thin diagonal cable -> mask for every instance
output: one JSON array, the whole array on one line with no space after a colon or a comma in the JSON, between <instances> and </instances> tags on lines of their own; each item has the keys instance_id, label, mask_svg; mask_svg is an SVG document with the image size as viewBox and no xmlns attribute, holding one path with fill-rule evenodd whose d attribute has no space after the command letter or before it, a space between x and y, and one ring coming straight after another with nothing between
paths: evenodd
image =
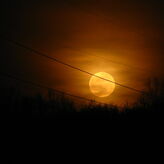
<instances>
[{"instance_id":1,"label":"thin diagonal cable","mask_svg":"<svg viewBox=\"0 0 164 164\"><path fill-rule=\"evenodd\" d=\"M68 93L69 92L66 92L52 88L49 87L44 85L40 84L27 80L22 79L17 77L10 74L4 73L5 72L0 72L0 76L2 77L6 77L12 79L23 82L24 83L30 84L37 87L49 90L51 90L60 94L62 94L78 99L84 100L89 102L93 102L97 104L110 105L110 104L100 102L93 100L83 97Z\"/></svg>"},{"instance_id":2,"label":"thin diagonal cable","mask_svg":"<svg viewBox=\"0 0 164 164\"><path fill-rule=\"evenodd\" d=\"M19 47L21 47L30 51L37 55L39 55L54 61L61 64L71 68L87 74L98 78L109 82L113 83L117 85L128 89L142 94L145 92L142 91L131 87L115 82L114 82L110 80L96 75L87 71L83 70L79 68L66 63L53 57L51 57L44 53L38 51L23 44L21 44L21 43L11 39L5 37L0 35L0 37L11 43L12 43L18 46Z\"/></svg>"}]
</instances>

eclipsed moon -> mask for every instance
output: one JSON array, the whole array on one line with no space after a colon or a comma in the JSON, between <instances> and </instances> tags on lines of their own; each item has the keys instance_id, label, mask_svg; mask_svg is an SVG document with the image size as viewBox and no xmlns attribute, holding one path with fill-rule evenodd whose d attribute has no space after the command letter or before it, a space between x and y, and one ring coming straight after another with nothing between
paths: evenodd
<instances>
[{"instance_id":1,"label":"eclipsed moon","mask_svg":"<svg viewBox=\"0 0 164 164\"><path fill-rule=\"evenodd\" d=\"M115 81L113 77L111 77L113 76L105 72L99 72L95 74L96 75L91 77L89 82L89 86L91 91L95 96L102 97L106 97L110 95L114 91L115 87ZM96 76L98 76L103 78L109 80L109 81L104 80L97 77Z\"/></svg>"}]
</instances>

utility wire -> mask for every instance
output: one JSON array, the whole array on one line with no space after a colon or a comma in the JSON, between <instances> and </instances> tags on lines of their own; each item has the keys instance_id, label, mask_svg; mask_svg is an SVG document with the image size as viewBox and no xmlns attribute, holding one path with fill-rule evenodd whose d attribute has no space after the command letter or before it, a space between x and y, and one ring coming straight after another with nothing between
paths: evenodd
<instances>
[{"instance_id":1,"label":"utility wire","mask_svg":"<svg viewBox=\"0 0 164 164\"><path fill-rule=\"evenodd\" d=\"M37 55L44 57L56 62L71 68L79 71L84 73L98 78L109 82L113 83L117 85L133 91L143 94L144 92L140 90L124 85L116 82L114 82L110 80L96 75L87 71L83 70L79 68L66 63L53 57L51 57L44 53L38 51L23 44L14 40L7 38L1 35L0 34L0 38L16 45L19 47L21 47L30 51Z\"/></svg>"},{"instance_id":2,"label":"utility wire","mask_svg":"<svg viewBox=\"0 0 164 164\"><path fill-rule=\"evenodd\" d=\"M54 91L54 92L65 95L78 99L84 100L89 102L93 102L97 104L108 105L110 104L100 102L93 100L83 97L72 94L65 92L63 92L63 91L52 88L49 87L44 85L40 84L27 80L22 79L7 73L1 72L0 71L0 76L3 77L5 77L19 81L23 83L26 83L31 85L34 86L45 89Z\"/></svg>"}]
</instances>

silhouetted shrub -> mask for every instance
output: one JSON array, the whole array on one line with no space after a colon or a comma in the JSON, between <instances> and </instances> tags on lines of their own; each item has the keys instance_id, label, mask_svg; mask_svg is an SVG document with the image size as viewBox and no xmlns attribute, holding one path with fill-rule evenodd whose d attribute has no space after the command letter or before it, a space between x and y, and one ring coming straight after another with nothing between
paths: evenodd
<instances>
[{"instance_id":1,"label":"silhouetted shrub","mask_svg":"<svg viewBox=\"0 0 164 164\"><path fill-rule=\"evenodd\" d=\"M98 104L92 101L88 104L80 106L82 107L77 106L75 102L72 99L65 95L57 94L50 90L48 92L47 96L43 96L42 94L38 94L34 96L23 95L20 90L11 87L7 89L1 88L0 96L1 102L1 111L7 111L9 115L14 117L16 115L25 116L31 118L35 117L44 118L49 117L53 117L57 118L59 116L66 115L70 118L72 114L75 117L79 116L84 117L92 118L93 116L106 118L111 119L139 119L143 119L159 117L163 117L164 99L164 94L163 84L157 79L151 79L147 84L147 88L145 91L145 93L140 96L136 103L131 106L127 104L122 108L120 108L115 105L106 105Z\"/></svg>"}]
</instances>

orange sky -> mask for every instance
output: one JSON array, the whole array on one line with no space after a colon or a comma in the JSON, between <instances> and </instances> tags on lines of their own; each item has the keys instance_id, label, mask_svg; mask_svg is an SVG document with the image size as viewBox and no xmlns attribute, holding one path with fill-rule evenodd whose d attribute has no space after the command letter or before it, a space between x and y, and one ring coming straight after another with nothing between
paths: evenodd
<instances>
[{"instance_id":1,"label":"orange sky","mask_svg":"<svg viewBox=\"0 0 164 164\"><path fill-rule=\"evenodd\" d=\"M163 74L162 68L164 59L162 45L163 37L162 26L163 28L162 8L160 2L128 0L122 1L102 0L97 2L93 1L68 1L62 1L51 4L44 2L39 4L30 2L17 5L12 3L4 4L3 15L2 19L3 23L1 30L6 35L40 51L48 54L70 64L93 73L102 72L106 72L111 74L115 78L116 82L142 90L146 80L150 77L158 76L162 78ZM108 102L118 104L135 101L139 94L121 87L117 86L112 95L106 98L96 98L90 91L88 85L90 76L40 57L33 56L29 52L22 50L10 45L10 49L8 49L9 45L6 45L4 49L5 54L2 58L1 63L8 63L3 66L3 69L28 79L45 84L51 87L66 91L71 93L89 98L95 99L102 102Z\"/></svg>"}]
</instances>

